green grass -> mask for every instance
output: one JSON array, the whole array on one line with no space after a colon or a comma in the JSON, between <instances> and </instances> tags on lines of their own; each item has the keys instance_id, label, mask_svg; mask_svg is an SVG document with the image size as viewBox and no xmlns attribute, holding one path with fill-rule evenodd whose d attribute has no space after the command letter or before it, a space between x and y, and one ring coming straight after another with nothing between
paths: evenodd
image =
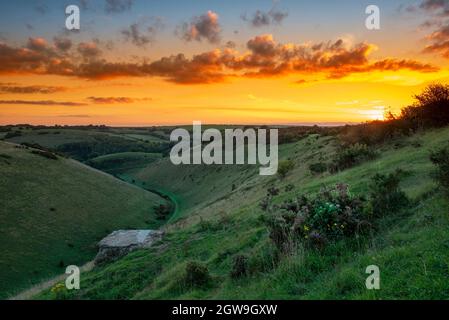
<instances>
[{"instance_id":1,"label":"green grass","mask_svg":"<svg viewBox=\"0 0 449 320\"><path fill-rule=\"evenodd\" d=\"M94 257L97 251L96 244L102 237L115 230L126 228L156 228L160 226L153 213L153 205L166 202L161 197L137 187L130 185L104 173L83 165L75 161L59 157L58 160L51 160L31 153L31 149L17 148L16 145L0 142L0 193L2 197L0 212L0 298L5 297L40 281L65 271L62 265L76 264L81 265Z\"/></svg>"},{"instance_id":2,"label":"green grass","mask_svg":"<svg viewBox=\"0 0 449 320\"><path fill-rule=\"evenodd\" d=\"M143 167L157 160L161 159L162 155L158 153L132 152L126 152L122 153L117 153L101 156L88 160L87 164L100 170L105 171L111 173L121 172L132 169Z\"/></svg>"},{"instance_id":3,"label":"green grass","mask_svg":"<svg viewBox=\"0 0 449 320\"><path fill-rule=\"evenodd\" d=\"M256 168L238 167L173 166L166 161L158 161L142 169L129 171L126 176L153 188L161 188L178 196L180 204L180 216L165 227L168 233L163 241L150 250L137 251L118 261L84 274L81 280L81 290L69 294L70 298L93 299L314 299L449 299L449 209L449 200L432 179L434 168L429 159L430 150L449 144L449 129L445 128L398 139L378 148L379 158L335 174L313 175L308 169L310 164L318 162L330 163L335 155L336 145L334 138L314 135L295 143L280 146L280 159L291 159L295 165L285 178L258 176ZM341 182L348 183L354 193L365 194L371 177L377 173L388 173L401 168L407 175L400 185L413 202L411 208L393 216L388 215L380 220L378 230L369 237L348 239L329 244L322 252L300 247L290 256L277 259L266 228L259 218L262 212L258 205L270 185L281 189L281 194L274 199L277 203L305 192L315 192L323 186ZM200 288L189 288L181 285L186 263L192 260L201 261L208 266L212 279L210 285ZM250 273L248 277L236 280L229 277L233 257L237 254L248 255ZM373 264L379 266L381 274L381 291L370 291L365 289L365 267ZM54 298L50 292L45 291L38 298ZM293 191L285 191L285 186L294 185ZM421 146L413 143L419 139Z\"/></svg>"}]
</instances>

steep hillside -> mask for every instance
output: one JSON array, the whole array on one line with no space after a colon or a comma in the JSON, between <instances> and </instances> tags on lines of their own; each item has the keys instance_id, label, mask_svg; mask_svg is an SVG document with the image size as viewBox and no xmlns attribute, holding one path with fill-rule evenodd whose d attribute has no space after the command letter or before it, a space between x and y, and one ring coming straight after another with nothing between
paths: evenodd
<instances>
[{"instance_id":1,"label":"steep hillside","mask_svg":"<svg viewBox=\"0 0 449 320\"><path fill-rule=\"evenodd\" d=\"M277 298L300 299L315 298L386 299L449 298L449 255L447 234L449 234L449 200L432 179L434 168L429 159L430 150L449 144L449 129L445 128L398 139L378 148L378 158L337 173L312 174L308 166L319 161L331 163L335 157L335 144L332 138L313 135L298 142L281 146L281 159L290 158L296 165L283 180L276 177L260 177L253 168L247 178L244 170L221 169L219 174L215 168L187 166L174 169L166 163L158 163L132 175L157 186L169 189L185 201L179 220L166 227L168 233L162 245L149 250L139 251L107 266L93 270L82 277L82 290L65 293L68 298L109 299L113 298L144 299L177 298ZM324 186L330 186L340 182L349 184L352 192L364 196L375 173L387 174L401 168L404 177L400 185L412 202L408 208L397 214L388 213L379 220L373 234L362 238L349 238L330 243L322 251L299 246L287 256L279 256L273 245L266 225L261 218L264 214L258 203L265 198L268 187L275 186L280 192L274 198L275 204L295 197L299 194L315 192ZM186 285L186 266L193 260L200 262L209 269L209 279L201 286ZM373 264L379 266L381 273L381 291L368 291L365 287L365 267ZM247 276L233 279L230 275L236 266L234 260L239 254L247 257ZM190 177L191 184L184 187L175 177L186 180ZM55 298L54 294L46 291L39 298Z\"/></svg>"},{"instance_id":2,"label":"steep hillside","mask_svg":"<svg viewBox=\"0 0 449 320\"><path fill-rule=\"evenodd\" d=\"M0 209L0 299L4 297L50 276L64 272L66 265L73 264L80 265L92 258L96 253L95 243L111 231L121 228L132 228L157 227L161 224L154 218L153 205L166 202L162 198L139 188L135 187L75 161L59 157L54 160L52 155L35 149L22 147L0 141L0 192L2 199Z\"/></svg>"}]
</instances>

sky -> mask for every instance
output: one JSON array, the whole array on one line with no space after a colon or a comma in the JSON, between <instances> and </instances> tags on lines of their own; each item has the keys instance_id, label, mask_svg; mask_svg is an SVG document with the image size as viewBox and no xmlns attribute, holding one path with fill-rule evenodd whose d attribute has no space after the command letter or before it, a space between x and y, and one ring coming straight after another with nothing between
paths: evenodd
<instances>
[{"instance_id":1,"label":"sky","mask_svg":"<svg viewBox=\"0 0 449 320\"><path fill-rule=\"evenodd\" d=\"M64 0L16 0L0 2L0 125L23 123L53 125L101 124L117 126L137 126L186 124L196 121L212 124L282 124L353 123L382 119L385 112L399 113L401 108L413 103L413 95L432 82L449 83L449 0L421 0L411 1L371 0L311 1L289 0L183 0ZM369 30L365 25L366 7L373 4L380 8L380 30ZM80 30L67 30L65 9L69 4L80 7Z\"/></svg>"}]
</instances>

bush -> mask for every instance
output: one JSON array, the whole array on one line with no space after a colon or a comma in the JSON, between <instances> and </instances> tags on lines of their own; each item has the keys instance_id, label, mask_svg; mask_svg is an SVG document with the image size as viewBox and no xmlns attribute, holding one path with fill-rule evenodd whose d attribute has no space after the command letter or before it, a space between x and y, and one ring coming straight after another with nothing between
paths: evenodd
<instances>
[{"instance_id":1,"label":"bush","mask_svg":"<svg viewBox=\"0 0 449 320\"><path fill-rule=\"evenodd\" d=\"M279 188L273 187L271 187L267 189L267 196L275 196L279 195L280 191Z\"/></svg>"},{"instance_id":2,"label":"bush","mask_svg":"<svg viewBox=\"0 0 449 320\"><path fill-rule=\"evenodd\" d=\"M294 167L294 162L291 160L283 160L279 162L278 173L281 177L281 178L285 178L289 171L290 172Z\"/></svg>"},{"instance_id":3,"label":"bush","mask_svg":"<svg viewBox=\"0 0 449 320\"><path fill-rule=\"evenodd\" d=\"M432 152L430 156L431 162L437 166L437 171L435 175L435 178L444 189L449 190L449 148L446 147L437 151Z\"/></svg>"},{"instance_id":4,"label":"bush","mask_svg":"<svg viewBox=\"0 0 449 320\"><path fill-rule=\"evenodd\" d=\"M230 274L232 278L239 278L247 275L248 269L248 259L246 256L242 255L238 255L234 257L232 267L231 274Z\"/></svg>"},{"instance_id":5,"label":"bush","mask_svg":"<svg viewBox=\"0 0 449 320\"><path fill-rule=\"evenodd\" d=\"M327 172L327 165L324 163L320 162L318 163L314 163L309 166L309 170L314 174L320 174L325 172L326 170Z\"/></svg>"},{"instance_id":6,"label":"bush","mask_svg":"<svg viewBox=\"0 0 449 320\"><path fill-rule=\"evenodd\" d=\"M356 143L348 147L343 148L338 152L336 157L335 162L331 167L331 171L335 172L349 168L354 166L365 161L374 159L377 155L377 153L369 147L367 145L363 144Z\"/></svg>"},{"instance_id":7,"label":"bush","mask_svg":"<svg viewBox=\"0 0 449 320\"><path fill-rule=\"evenodd\" d=\"M289 252L296 247L296 242L300 241L315 247L323 247L327 241L331 241L351 236L362 233L365 226L370 226L369 219L371 215L370 206L367 200L361 197L354 196L349 192L347 184L338 184L334 187L329 189L325 188L313 197L305 195L299 197L295 200L291 200L284 203L279 207L274 208L275 213L264 219L269 231L270 238L276 247L284 253Z\"/></svg>"},{"instance_id":8,"label":"bush","mask_svg":"<svg viewBox=\"0 0 449 320\"><path fill-rule=\"evenodd\" d=\"M191 261L187 263L185 270L184 279L185 284L189 287L200 287L208 284L210 280L209 270L208 270L207 266L200 262L196 261Z\"/></svg>"},{"instance_id":9,"label":"bush","mask_svg":"<svg viewBox=\"0 0 449 320\"><path fill-rule=\"evenodd\" d=\"M153 207L156 217L157 220L166 220L167 218L171 213L172 209L170 205L167 205L161 204Z\"/></svg>"},{"instance_id":10,"label":"bush","mask_svg":"<svg viewBox=\"0 0 449 320\"><path fill-rule=\"evenodd\" d=\"M373 210L374 217L381 217L388 213L390 214L398 212L409 204L409 200L403 191L399 188L401 177L405 172L398 170L395 172L387 175L377 174L372 178L372 183L370 187L370 198Z\"/></svg>"},{"instance_id":11,"label":"bush","mask_svg":"<svg viewBox=\"0 0 449 320\"><path fill-rule=\"evenodd\" d=\"M400 119L406 121L412 129L444 126L449 124L449 85L437 84L432 84L425 88L423 92L415 96L415 103L412 105L402 109Z\"/></svg>"}]
</instances>

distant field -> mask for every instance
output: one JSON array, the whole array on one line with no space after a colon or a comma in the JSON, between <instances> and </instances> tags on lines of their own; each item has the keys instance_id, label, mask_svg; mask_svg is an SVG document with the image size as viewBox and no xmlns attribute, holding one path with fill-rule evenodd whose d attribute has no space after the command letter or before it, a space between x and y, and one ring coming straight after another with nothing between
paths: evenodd
<instances>
[{"instance_id":1,"label":"distant field","mask_svg":"<svg viewBox=\"0 0 449 320\"><path fill-rule=\"evenodd\" d=\"M106 128L86 128L82 129L72 128L56 128L52 127L42 128L15 127L8 133L3 133L5 141L21 144L25 143L51 149L80 161L85 161L102 156L112 154L127 153L131 152L136 153L167 153L169 148L169 141L164 139L163 133L151 133L146 129L124 129L116 128L112 129Z\"/></svg>"},{"instance_id":2,"label":"distant field","mask_svg":"<svg viewBox=\"0 0 449 320\"><path fill-rule=\"evenodd\" d=\"M100 170L101 170L113 173L136 168L143 167L153 162L162 158L160 153L129 152L128 152L122 153L110 154L94 158L89 160L87 164Z\"/></svg>"},{"instance_id":3,"label":"distant field","mask_svg":"<svg viewBox=\"0 0 449 320\"><path fill-rule=\"evenodd\" d=\"M0 208L0 298L4 298L8 295L54 275L64 273L64 267L70 264L80 265L93 258L97 251L95 245L102 237L115 230L122 228L156 228L161 224L154 218L153 205L166 202L162 198L144 190L125 183L101 172L83 165L77 162L59 157L56 161L31 153L32 149L19 148L11 144L0 142L0 193L3 199Z\"/></svg>"}]
</instances>

